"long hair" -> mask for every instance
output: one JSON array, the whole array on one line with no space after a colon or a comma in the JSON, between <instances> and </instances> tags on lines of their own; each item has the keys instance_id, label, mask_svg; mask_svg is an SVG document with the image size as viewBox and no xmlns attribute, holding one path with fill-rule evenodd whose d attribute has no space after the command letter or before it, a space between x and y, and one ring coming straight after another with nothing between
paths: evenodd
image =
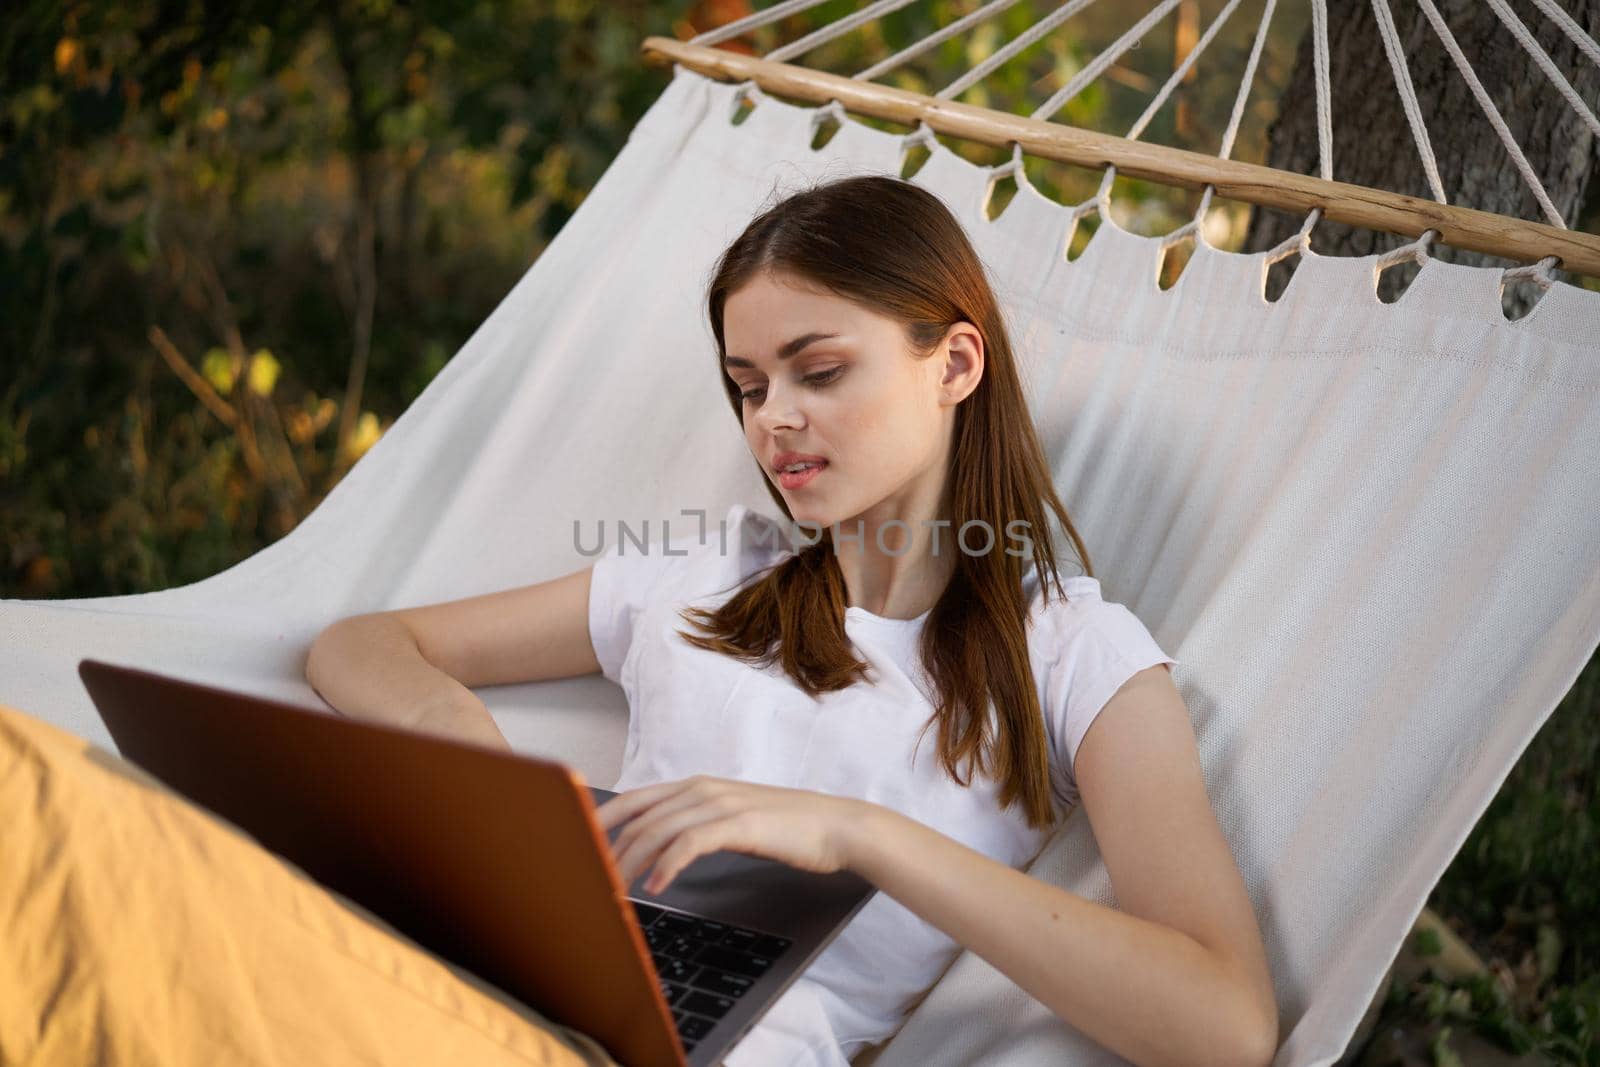
<instances>
[{"instance_id":1,"label":"long hair","mask_svg":"<svg viewBox=\"0 0 1600 1067\"><path fill-rule=\"evenodd\" d=\"M758 215L719 257L708 288L708 313L717 348L717 368L736 418L744 425L740 390L724 372L724 309L729 296L762 271L782 271L903 323L914 358L929 358L952 324L968 321L982 333L986 358L980 383L957 407L945 491L951 535L977 520L992 534L991 550L978 555L958 550L954 573L923 626L920 657L936 695L935 712L923 729L938 721L940 762L963 787L962 764L996 780L1002 810L1021 800L1030 827L1045 828L1052 824L1046 732L1029 660L1022 583L1024 557L1001 548L1001 531L1017 520L1026 521L1041 589L1062 591L1045 512L1054 513L1090 576L1088 554L1056 492L1025 396L1000 307L963 228L936 196L909 182L888 176L856 176L802 190ZM783 670L812 697L866 680L869 665L853 655L844 625L848 589L827 534L751 581L715 610L688 607L680 615L706 635L678 632L693 645L765 666L780 661ZM781 511L794 520L782 496L763 472L763 481Z\"/></svg>"}]
</instances>

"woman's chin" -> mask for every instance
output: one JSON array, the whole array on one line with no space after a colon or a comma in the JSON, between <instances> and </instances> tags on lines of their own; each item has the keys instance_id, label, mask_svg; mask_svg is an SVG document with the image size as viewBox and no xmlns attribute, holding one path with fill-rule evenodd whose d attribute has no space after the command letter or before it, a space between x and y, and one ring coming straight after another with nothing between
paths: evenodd
<instances>
[{"instance_id":1,"label":"woman's chin","mask_svg":"<svg viewBox=\"0 0 1600 1067\"><path fill-rule=\"evenodd\" d=\"M792 521L797 524L802 524L818 532L829 527L834 520L832 510L807 502L797 504L790 500L789 508Z\"/></svg>"},{"instance_id":2,"label":"woman's chin","mask_svg":"<svg viewBox=\"0 0 1600 1067\"><path fill-rule=\"evenodd\" d=\"M851 513L843 509L838 499L830 494L826 497L818 494L815 488L806 488L792 491L779 488L793 522L809 524L818 531L831 528L834 523L845 521ZM840 487L834 486L835 491Z\"/></svg>"}]
</instances>

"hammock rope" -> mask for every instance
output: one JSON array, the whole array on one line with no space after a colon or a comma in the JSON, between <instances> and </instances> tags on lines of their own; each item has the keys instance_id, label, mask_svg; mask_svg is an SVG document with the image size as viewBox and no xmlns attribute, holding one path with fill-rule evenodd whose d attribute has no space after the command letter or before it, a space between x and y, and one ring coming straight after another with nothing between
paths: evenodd
<instances>
[{"instance_id":1,"label":"hammock rope","mask_svg":"<svg viewBox=\"0 0 1600 1067\"><path fill-rule=\"evenodd\" d=\"M1242 118L1274 12L1277 0L1267 0L1260 18L1250 54L1238 89L1228 125L1217 154L1220 159L1229 158ZM1214 185L1208 183L1204 187L1197 209L1191 222L1180 228L1185 233L1192 229L1199 233L1202 221L1208 210L1215 191Z\"/></svg>"},{"instance_id":2,"label":"hammock rope","mask_svg":"<svg viewBox=\"0 0 1600 1067\"><path fill-rule=\"evenodd\" d=\"M1582 99L1548 54L1539 45L1525 25L1503 0L1489 0L1490 5L1508 29L1545 73L1556 88L1596 134L1600 137L1600 121Z\"/></svg>"},{"instance_id":3,"label":"hammock rope","mask_svg":"<svg viewBox=\"0 0 1600 1067\"><path fill-rule=\"evenodd\" d=\"M1229 2L1207 28L1205 32L1166 81L1151 102L1125 135L1129 140L1137 140L1147 125L1159 111L1170 95L1183 80L1238 6L1241 0L1229 0Z\"/></svg>"},{"instance_id":4,"label":"hammock rope","mask_svg":"<svg viewBox=\"0 0 1600 1067\"><path fill-rule=\"evenodd\" d=\"M1552 0L1534 0L1535 4L1571 38L1590 58L1596 65L1600 65L1600 46L1563 10Z\"/></svg>"},{"instance_id":5,"label":"hammock rope","mask_svg":"<svg viewBox=\"0 0 1600 1067\"><path fill-rule=\"evenodd\" d=\"M840 36L849 31L878 17L908 5L914 0L876 0L861 10L828 24L768 54L765 58L775 61L788 61Z\"/></svg>"},{"instance_id":6,"label":"hammock rope","mask_svg":"<svg viewBox=\"0 0 1600 1067\"><path fill-rule=\"evenodd\" d=\"M894 69L949 39L963 33L966 29L1002 12L1015 4L1018 0L991 0L990 3L914 43L875 65L866 68L852 77L862 80L872 80Z\"/></svg>"},{"instance_id":7,"label":"hammock rope","mask_svg":"<svg viewBox=\"0 0 1600 1067\"><path fill-rule=\"evenodd\" d=\"M970 71L933 95L935 99L952 100L1024 49L1036 42L1057 25L1091 5L1095 0L1070 0L1054 12L1042 19L1012 41L981 62Z\"/></svg>"},{"instance_id":8,"label":"hammock rope","mask_svg":"<svg viewBox=\"0 0 1600 1067\"><path fill-rule=\"evenodd\" d=\"M1320 177L1327 182L1333 180L1331 97L1327 33L1327 18L1325 0L1313 0L1313 50Z\"/></svg>"},{"instance_id":9,"label":"hammock rope","mask_svg":"<svg viewBox=\"0 0 1600 1067\"><path fill-rule=\"evenodd\" d=\"M1181 0L1165 0L1148 13L1043 104L1032 112L1029 117L1041 121L1050 121L1061 108L1101 75L1113 63L1120 58L1157 23L1176 7Z\"/></svg>"},{"instance_id":10,"label":"hammock rope","mask_svg":"<svg viewBox=\"0 0 1600 1067\"><path fill-rule=\"evenodd\" d=\"M1241 124L1246 103L1264 47L1277 0L1267 0L1264 8L1236 98L1230 120L1218 153L1219 158L1229 158L1234 141ZM1207 186L1208 197L1212 187Z\"/></svg>"},{"instance_id":11,"label":"hammock rope","mask_svg":"<svg viewBox=\"0 0 1600 1067\"><path fill-rule=\"evenodd\" d=\"M1414 87L1387 0L1371 0L1380 33L1408 123L1435 200L1440 203L1448 202L1437 167L1437 162L1425 124L1422 118Z\"/></svg>"},{"instance_id":12,"label":"hammock rope","mask_svg":"<svg viewBox=\"0 0 1600 1067\"><path fill-rule=\"evenodd\" d=\"M1419 5L1468 85L1483 111L1510 154L1519 172L1539 203L1551 225L1561 229L1567 229L1565 222L1550 200L1546 191L1466 58L1432 0L1418 0Z\"/></svg>"},{"instance_id":13,"label":"hammock rope","mask_svg":"<svg viewBox=\"0 0 1600 1067\"><path fill-rule=\"evenodd\" d=\"M932 95L934 99L949 100L954 99L1023 50L1040 40L1051 30L1075 14L1091 5L1096 0L1071 0L1035 23L1016 38L990 56L964 75ZM991 174L991 183L1013 173L1026 181L1022 166L1022 151L1019 143L1012 142L1012 159ZM927 144L934 132L924 123L918 122L917 141ZM902 50L901 57L918 48L913 44L912 49ZM1096 196L1097 206L1101 198Z\"/></svg>"},{"instance_id":14,"label":"hammock rope","mask_svg":"<svg viewBox=\"0 0 1600 1067\"><path fill-rule=\"evenodd\" d=\"M748 30L767 25L793 13L801 12L820 5L826 0L784 0L782 2L691 38L688 43L696 45L711 46L740 35Z\"/></svg>"},{"instance_id":15,"label":"hammock rope","mask_svg":"<svg viewBox=\"0 0 1600 1067\"><path fill-rule=\"evenodd\" d=\"M1416 1L1552 227L1569 229L1432 0ZM1449 204L1436 159L1388 0L1370 0L1398 96L1435 202ZM1046 123L1117 61L1181 2L1162 0L1028 116ZM1333 148L1330 62L1326 0L1311 0L1319 175L1324 181L1333 182ZM1067 0L930 98L952 101L1096 0ZM872 81L1012 7L1018 0L994 0L851 76L856 82ZM1504 0L1487 0L1501 22L1593 132L1600 137L1600 120ZM876 0L859 11L832 22L761 57L772 62L786 62L863 25L908 5L914 0ZM1235 11L1241 0L1230 0L1125 134L1124 140L1137 141ZM1230 159L1277 1L1266 0L1217 158ZM708 47L822 4L823 0L787 0L689 39L688 44ZM1600 46L1553 0L1532 0L1599 66ZM1073 222L1094 210L1108 213L1116 165L1107 162L1100 188L1093 198L1071 208ZM1505 278L1528 278L1548 286L1560 257L1552 255L1506 271ZM1211 182L1204 184L1194 218L1164 238L1167 245L1199 230L1217 189ZM1270 252L1271 257L1309 248L1309 232L1323 212L1320 206L1311 208L1299 233ZM1397 258L1426 258L1440 231L1432 226L1410 243L1390 251ZM1011 159L992 169L992 182L1013 175L1025 183L1022 142L1011 140ZM937 131L919 116L914 130L902 139L903 150L921 144L931 148ZM848 112L838 100L827 100L812 119L813 133L826 121L843 122ZM754 77L739 82L740 98L762 95Z\"/></svg>"}]
</instances>

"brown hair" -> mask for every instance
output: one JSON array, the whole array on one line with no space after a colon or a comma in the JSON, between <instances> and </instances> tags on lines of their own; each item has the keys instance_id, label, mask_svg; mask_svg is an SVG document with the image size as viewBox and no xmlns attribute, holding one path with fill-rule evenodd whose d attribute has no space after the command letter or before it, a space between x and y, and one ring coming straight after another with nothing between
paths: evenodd
<instances>
[{"instance_id":1,"label":"brown hair","mask_svg":"<svg viewBox=\"0 0 1600 1067\"><path fill-rule=\"evenodd\" d=\"M952 534L968 521L984 521L997 547L1007 523L1025 519L1028 531L1047 530L1046 509L1055 514L1090 576L1088 554L1056 492L1025 396L1000 308L964 229L935 195L907 181L887 176L856 176L802 190L758 215L721 255L708 288L708 312L717 350L717 370L737 419L744 421L739 387L724 373L724 307L731 294L763 271L782 271L903 323L915 358L928 358L955 322L971 322L983 335L986 357L982 380L957 408L944 495ZM964 761L997 780L1002 810L1021 800L1030 826L1046 828L1052 823L1046 734L1029 660L1021 558L996 547L978 556L959 551L951 580L930 613L921 636L920 656L938 697L932 722L938 719L941 762L955 781L967 787L957 766ZM764 572L715 610L687 608L680 615L707 635L679 633L693 645L764 665L780 660L783 670L812 697L865 680L868 664L853 656L844 626L847 591L829 534ZM1041 589L1061 588L1050 537L1030 533ZM781 492L762 474L778 509L793 520ZM985 712L991 698L997 711L993 733Z\"/></svg>"}]
</instances>

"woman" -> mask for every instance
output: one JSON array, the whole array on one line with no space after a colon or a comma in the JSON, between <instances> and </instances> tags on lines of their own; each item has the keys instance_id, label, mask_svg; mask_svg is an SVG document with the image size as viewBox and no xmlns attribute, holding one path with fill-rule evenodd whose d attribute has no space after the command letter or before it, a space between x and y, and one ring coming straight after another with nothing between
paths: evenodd
<instances>
[{"instance_id":1,"label":"woman","mask_svg":"<svg viewBox=\"0 0 1600 1067\"><path fill-rule=\"evenodd\" d=\"M815 872L853 869L881 890L725 1061L730 1064L838 1065L891 1033L964 945L976 952L1070 1024L1136 1064L1267 1064L1277 1046L1277 1014L1264 948L1242 879L1208 802L1188 712L1169 674L1171 660L1127 608L1101 600L1092 573L1060 580L1046 512L1054 514L1088 572L1087 554L1050 482L998 304L963 229L935 196L904 180L866 175L799 192L758 216L721 256L708 292L719 375L775 502L805 545L785 544L783 525L736 506L723 536L671 554L602 555L590 569L521 589L340 621L313 647L307 678L341 712L375 717L406 706L404 724L509 747L470 687L601 672L626 688L632 714L618 795L599 810L606 829L626 824L614 848L625 883L650 870L649 891L659 892L696 857L722 848L765 856ZM1106 908L1022 874L1073 802L1088 814L1121 908ZM922 731L937 725L937 753L923 752Z\"/></svg>"}]
</instances>

